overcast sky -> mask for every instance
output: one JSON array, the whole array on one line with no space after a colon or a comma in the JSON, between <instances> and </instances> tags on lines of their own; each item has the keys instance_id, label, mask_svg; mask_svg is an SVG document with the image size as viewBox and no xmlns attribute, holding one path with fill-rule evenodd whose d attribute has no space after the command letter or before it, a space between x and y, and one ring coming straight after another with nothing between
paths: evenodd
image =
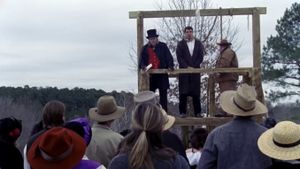
<instances>
[{"instance_id":1,"label":"overcast sky","mask_svg":"<svg viewBox=\"0 0 300 169\"><path fill-rule=\"evenodd\" d=\"M26 85L39 87L54 86L61 88L67 87L70 88L77 87L102 89L107 91L116 90L132 91L137 88L137 78L136 73L130 70L131 61L128 55L130 50L136 41L136 22L128 18L128 11L147 10L156 10L155 1L147 0L34 0L0 0L0 86L22 86ZM266 38L275 32L276 20L282 16L285 9L290 7L295 0L274 1L268 0L253 0L249 1L233 0L216 0L212 2L216 8L243 7L267 7L267 15L261 16L261 36L262 44L265 44ZM247 16L234 17L235 23L239 26L240 35L238 40L243 42L242 48L237 52L241 66L252 66L251 59L252 55L251 42L251 17L249 18L250 22L250 28L248 28L248 21ZM145 29L156 27L155 23L147 21L145 25Z\"/></svg>"}]
</instances>

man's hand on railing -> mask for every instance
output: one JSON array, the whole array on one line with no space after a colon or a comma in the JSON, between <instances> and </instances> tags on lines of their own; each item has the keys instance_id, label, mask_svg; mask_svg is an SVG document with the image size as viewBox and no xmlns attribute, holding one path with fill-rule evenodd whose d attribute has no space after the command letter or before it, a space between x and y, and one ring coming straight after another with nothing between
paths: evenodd
<instances>
[{"instance_id":1,"label":"man's hand on railing","mask_svg":"<svg viewBox=\"0 0 300 169\"><path fill-rule=\"evenodd\" d=\"M170 71L174 71L174 67L169 67L168 70Z\"/></svg>"}]
</instances>

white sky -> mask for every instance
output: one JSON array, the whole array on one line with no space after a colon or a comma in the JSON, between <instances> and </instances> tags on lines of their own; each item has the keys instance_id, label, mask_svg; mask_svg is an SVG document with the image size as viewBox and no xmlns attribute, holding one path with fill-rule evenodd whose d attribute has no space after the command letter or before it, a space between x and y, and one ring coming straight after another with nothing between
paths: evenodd
<instances>
[{"instance_id":1,"label":"white sky","mask_svg":"<svg viewBox=\"0 0 300 169\"><path fill-rule=\"evenodd\" d=\"M110 0L0 0L0 86L22 86L26 85L39 87L54 86L61 88L67 87L70 88L77 87L102 89L107 91L116 90L120 90L131 91L137 88L137 78L136 73L130 70L131 61L129 57L129 52L136 40L136 22L128 18L128 11L145 10L156 10L155 5L155 1L147 0L118 0L114 1ZM283 16L285 9L290 7L295 0L276 1L266 0L253 0L249 1L233 0L218 0L213 1L215 8L244 7L267 7L267 15L261 16L261 42L265 45L266 38L275 32L276 20ZM248 23L247 16L234 17L234 23L240 27L239 41L243 42L242 47L237 52L241 66L251 66L252 49L251 48L251 16L249 19L250 28L247 27ZM150 22L146 22L145 28L151 28L157 26Z\"/></svg>"}]
</instances>

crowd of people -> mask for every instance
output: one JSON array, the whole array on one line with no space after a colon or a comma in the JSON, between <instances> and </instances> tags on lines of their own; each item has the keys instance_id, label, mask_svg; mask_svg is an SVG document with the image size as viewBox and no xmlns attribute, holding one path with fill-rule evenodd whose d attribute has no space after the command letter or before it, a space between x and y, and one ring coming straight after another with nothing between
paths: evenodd
<instances>
[{"instance_id":1,"label":"crowd of people","mask_svg":"<svg viewBox=\"0 0 300 169\"><path fill-rule=\"evenodd\" d=\"M22 122L14 117L0 118L0 169L7 169L95 169L143 169L196 169L248 169L276 169L280 168L291 169L300 167L300 142L300 125L290 121L284 121L277 123L268 119L265 124L259 124L251 117L267 113L267 107L257 100L255 88L246 84L242 84L235 90L228 90L221 94L220 103L223 110L228 113L234 115L233 120L209 132L204 128L195 128L190 136L190 147L186 150L180 138L169 130L174 126L176 120L174 116L168 115L161 105L155 93L151 91L140 92L134 96L134 107L131 120L131 128L122 135L111 129L111 124L125 113L125 108L117 105L114 97L105 95L99 98L95 108L89 109L89 117L79 117L68 121L64 120L65 105L59 101L49 101L43 108L42 128L39 123L35 126L22 155L15 144L22 131ZM95 122L92 126L90 121Z\"/></svg>"},{"instance_id":2,"label":"crowd of people","mask_svg":"<svg viewBox=\"0 0 300 169\"><path fill-rule=\"evenodd\" d=\"M0 169L118 169L257 169L300 168L300 126L290 121L277 122L271 119L267 119L264 125L257 123L252 117L266 114L268 111L266 106L257 99L255 88L246 84L242 84L237 87L235 74L217 74L215 78L226 79L219 82L221 90L220 103L222 111L234 117L231 121L214 129L210 132L201 124L190 133L190 148L186 148L180 138L170 130L176 122L176 118L168 114L167 107L167 88L169 87L168 76L163 74L150 76L150 91L144 91L137 93L134 97L134 108L131 119L131 127L120 134L111 128L113 122L123 116L126 111L125 107L118 106L114 97L106 95L99 97L95 107L89 109L87 117L79 117L65 122L65 104L57 100L49 101L42 109L42 120L34 126L22 154L16 147L16 141L22 133L22 122L14 117L0 118ZM166 44L158 41L156 30L148 30L149 43L143 47L140 67L145 72L149 64L153 69L165 68L174 69L173 60ZM192 26L184 29L185 38L178 43L177 52L178 61L181 68L198 68L203 59L204 51L203 46L199 40L194 39ZM186 116L186 96L192 96L194 104L195 116L201 116L200 99L200 75L185 74L179 77L179 99L181 117ZM237 66L236 54L229 48L230 43L224 40L219 43L221 54L217 62L218 66ZM160 92L160 98L154 93L157 88Z\"/></svg>"}]
</instances>

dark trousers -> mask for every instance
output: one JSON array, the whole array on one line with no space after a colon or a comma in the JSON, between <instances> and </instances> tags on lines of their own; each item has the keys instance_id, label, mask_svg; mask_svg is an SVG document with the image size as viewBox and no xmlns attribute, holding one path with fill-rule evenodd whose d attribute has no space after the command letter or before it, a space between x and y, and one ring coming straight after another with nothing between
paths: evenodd
<instances>
[{"instance_id":1,"label":"dark trousers","mask_svg":"<svg viewBox=\"0 0 300 169\"><path fill-rule=\"evenodd\" d=\"M158 88L159 90L160 100L160 104L165 111L168 112L168 108L167 107L168 103L167 98L167 89L164 89ZM150 91L156 92L155 91L157 88L153 86L150 85Z\"/></svg>"},{"instance_id":2,"label":"dark trousers","mask_svg":"<svg viewBox=\"0 0 300 169\"><path fill-rule=\"evenodd\" d=\"M200 97L199 95L193 95L181 94L179 97L179 108L180 114L186 114L187 101L187 97L190 96L191 96L193 100L193 103L194 113L196 117L198 113L200 115L201 112Z\"/></svg>"}]
</instances>

